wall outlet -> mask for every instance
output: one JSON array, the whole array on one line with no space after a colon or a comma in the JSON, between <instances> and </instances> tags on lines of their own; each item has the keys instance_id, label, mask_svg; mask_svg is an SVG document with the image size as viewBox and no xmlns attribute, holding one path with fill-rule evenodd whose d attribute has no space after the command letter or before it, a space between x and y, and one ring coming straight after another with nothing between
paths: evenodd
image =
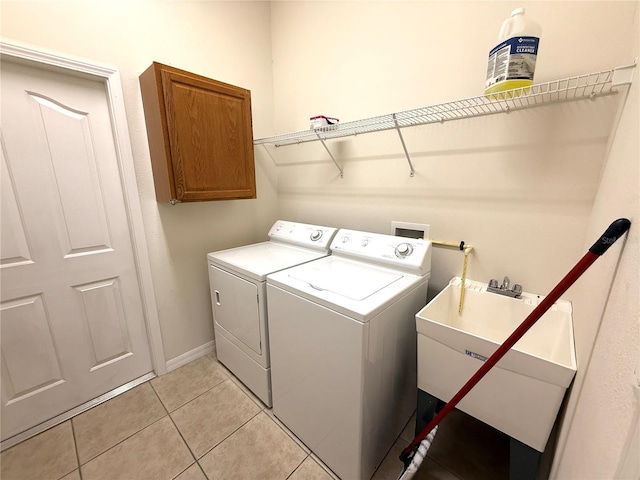
<instances>
[{"instance_id":1,"label":"wall outlet","mask_svg":"<svg viewBox=\"0 0 640 480\"><path fill-rule=\"evenodd\" d=\"M419 238L428 239L430 234L430 225L426 224L422 224L406 222L396 221L391 221L391 235L400 236L410 238Z\"/></svg>"}]
</instances>

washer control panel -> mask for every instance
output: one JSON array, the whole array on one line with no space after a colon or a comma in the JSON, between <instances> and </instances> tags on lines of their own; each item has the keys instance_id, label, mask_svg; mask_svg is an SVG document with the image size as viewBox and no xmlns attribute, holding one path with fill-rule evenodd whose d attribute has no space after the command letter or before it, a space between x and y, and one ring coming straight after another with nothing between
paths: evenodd
<instances>
[{"instance_id":1,"label":"washer control panel","mask_svg":"<svg viewBox=\"0 0 640 480\"><path fill-rule=\"evenodd\" d=\"M385 264L397 268L406 269L419 274L430 272L431 256L431 242L420 239L413 239L388 235L344 229L340 229L331 244L331 250L334 254L352 257L377 263Z\"/></svg>"},{"instance_id":2,"label":"washer control panel","mask_svg":"<svg viewBox=\"0 0 640 480\"><path fill-rule=\"evenodd\" d=\"M288 221L277 220L269 232L269 240L300 245L306 247L326 249L327 250L338 229L332 227L320 226Z\"/></svg>"}]
</instances>

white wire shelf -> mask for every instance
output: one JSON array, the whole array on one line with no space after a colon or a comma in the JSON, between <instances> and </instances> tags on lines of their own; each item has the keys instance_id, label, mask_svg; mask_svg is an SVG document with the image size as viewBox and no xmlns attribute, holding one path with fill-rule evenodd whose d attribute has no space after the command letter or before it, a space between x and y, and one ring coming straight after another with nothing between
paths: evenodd
<instances>
[{"instance_id":1,"label":"white wire shelf","mask_svg":"<svg viewBox=\"0 0 640 480\"><path fill-rule=\"evenodd\" d=\"M399 129L409 127L508 112L561 102L589 99L618 93L617 86L631 84L635 64L598 72L585 74L507 91L486 96L482 95L364 119L263 138L255 139L254 145L267 144L283 146L316 141L321 141L342 175L342 170L326 145L325 140L394 129L398 132L413 177L413 167Z\"/></svg>"}]
</instances>

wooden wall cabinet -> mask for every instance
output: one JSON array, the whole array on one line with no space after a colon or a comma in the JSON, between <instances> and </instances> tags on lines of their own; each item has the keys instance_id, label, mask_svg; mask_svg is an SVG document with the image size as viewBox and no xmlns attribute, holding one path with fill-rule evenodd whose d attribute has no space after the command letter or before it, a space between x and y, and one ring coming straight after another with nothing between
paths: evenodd
<instances>
[{"instance_id":1,"label":"wooden wall cabinet","mask_svg":"<svg viewBox=\"0 0 640 480\"><path fill-rule=\"evenodd\" d=\"M256 198L254 155L252 128L250 91L162 64L155 62L139 76L157 201L170 203L217 200Z\"/></svg>"}]
</instances>

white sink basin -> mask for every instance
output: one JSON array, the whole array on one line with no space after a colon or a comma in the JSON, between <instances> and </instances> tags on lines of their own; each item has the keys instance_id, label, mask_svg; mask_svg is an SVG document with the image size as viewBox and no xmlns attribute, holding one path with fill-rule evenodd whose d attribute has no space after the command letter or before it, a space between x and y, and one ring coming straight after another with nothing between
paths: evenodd
<instances>
[{"instance_id":1,"label":"white sink basin","mask_svg":"<svg viewBox=\"0 0 640 480\"><path fill-rule=\"evenodd\" d=\"M565 301L557 301L458 405L458 408L504 432L539 451L543 451L564 395L576 372L576 367L571 304ZM458 313L461 280L455 277L447 287L416 315L418 338L418 388L445 401L449 401L482 364L521 323L543 298L525 292L519 300L486 291L486 284L466 279L463 314Z\"/></svg>"}]
</instances>

